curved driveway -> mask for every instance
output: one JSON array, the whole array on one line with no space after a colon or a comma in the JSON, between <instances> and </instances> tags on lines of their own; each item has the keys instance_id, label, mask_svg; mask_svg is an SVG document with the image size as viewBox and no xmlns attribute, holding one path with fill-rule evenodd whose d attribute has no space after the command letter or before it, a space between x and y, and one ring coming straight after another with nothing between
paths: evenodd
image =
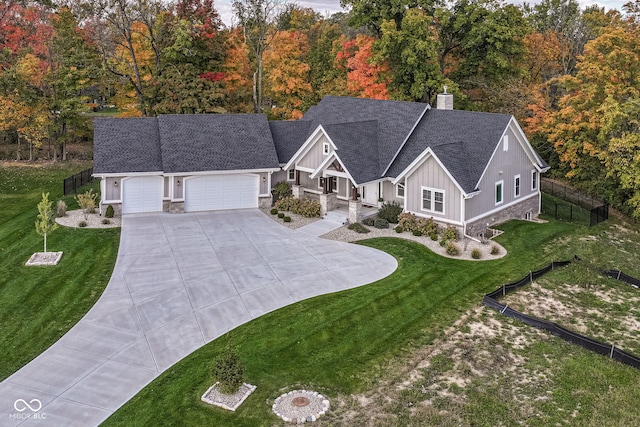
<instances>
[{"instance_id":1,"label":"curved driveway","mask_svg":"<svg viewBox=\"0 0 640 427\"><path fill-rule=\"evenodd\" d=\"M360 286L386 277L396 269L397 261L389 255L368 247L325 240L287 229L268 218L257 209L184 214L150 214L125 216L117 262L111 279L103 295L87 315L62 338L37 358L0 384L0 426L9 425L89 426L99 424L162 372L193 351L237 326L276 309L310 297ZM29 409L19 399L31 404Z\"/></svg>"}]
</instances>

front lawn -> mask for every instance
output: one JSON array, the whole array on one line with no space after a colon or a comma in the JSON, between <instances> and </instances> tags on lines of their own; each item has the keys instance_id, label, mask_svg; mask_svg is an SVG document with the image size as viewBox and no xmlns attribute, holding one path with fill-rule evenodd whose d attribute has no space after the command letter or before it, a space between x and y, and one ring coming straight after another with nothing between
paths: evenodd
<instances>
[{"instance_id":1,"label":"front lawn","mask_svg":"<svg viewBox=\"0 0 640 427\"><path fill-rule=\"evenodd\" d=\"M268 426L278 422L269 408L273 400L283 392L300 387L313 389L332 398L340 395L363 392L388 373L388 368L415 350L432 342L470 307L477 304L484 293L495 288L497 284L515 279L532 268L539 268L553 259L565 259L573 255L564 247L547 244L580 228L567 223L534 224L515 220L504 227L506 231L499 242L510 250L505 258L493 261L473 262L444 258L415 243L397 239L375 239L362 243L389 252L398 259L399 267L394 274L374 284L343 292L317 297L273 312L240 327L195 352L165 372L106 421L104 425L129 425L133 422L143 425ZM258 388L235 414L209 407L200 402L200 396L212 383L211 369L216 356L228 341L236 345L246 365L247 380ZM544 254L539 251L543 246L548 248Z\"/></svg>"},{"instance_id":2,"label":"front lawn","mask_svg":"<svg viewBox=\"0 0 640 427\"><path fill-rule=\"evenodd\" d=\"M80 319L98 299L109 280L116 258L120 233L119 229L100 230L72 229L61 227L48 236L47 249L51 251L63 251L64 255L57 266L43 267L25 267L25 263L32 254L43 250L43 239L35 233L34 224L38 212L36 206L40 200L42 192L49 192L53 207L61 197L71 209L78 209L72 196L62 198L62 182L64 178L91 166L91 162L65 162L54 164L18 164L7 162L0 164L0 256L2 262L2 273L0 277L0 347L2 351L0 362L0 380L4 379L33 359L56 341ZM93 184L94 190L98 188L97 182Z\"/></svg>"}]
</instances>

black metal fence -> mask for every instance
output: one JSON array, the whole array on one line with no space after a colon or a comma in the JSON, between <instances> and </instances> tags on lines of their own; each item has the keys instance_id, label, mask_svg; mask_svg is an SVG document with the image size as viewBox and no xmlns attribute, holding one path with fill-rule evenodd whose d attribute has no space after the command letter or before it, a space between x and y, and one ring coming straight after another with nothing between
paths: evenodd
<instances>
[{"instance_id":1,"label":"black metal fence","mask_svg":"<svg viewBox=\"0 0 640 427\"><path fill-rule=\"evenodd\" d=\"M541 190L548 195L553 196L553 198L547 197L543 193L542 204L542 213L556 218L589 226L594 226L608 219L609 215L608 208L608 204L595 197L581 193L570 187L548 179L541 179Z\"/></svg>"},{"instance_id":2,"label":"black metal fence","mask_svg":"<svg viewBox=\"0 0 640 427\"><path fill-rule=\"evenodd\" d=\"M530 273L519 281L504 285L493 292L485 295L483 299L483 304L498 311L508 317L519 320L528 325L545 330L558 337L592 351L611 358L640 370L640 358L619 348L612 344L605 343L573 332L553 322L546 321L520 312L512 309L497 301L500 297L530 283L535 279L558 267L568 265L572 261L563 261L561 262L553 262L544 268ZM640 281L617 270L608 270L602 273L615 278L640 288Z\"/></svg>"},{"instance_id":3,"label":"black metal fence","mask_svg":"<svg viewBox=\"0 0 640 427\"><path fill-rule=\"evenodd\" d=\"M72 193L76 193L79 188L93 181L93 168L89 168L63 180L63 193L65 196Z\"/></svg>"}]
</instances>

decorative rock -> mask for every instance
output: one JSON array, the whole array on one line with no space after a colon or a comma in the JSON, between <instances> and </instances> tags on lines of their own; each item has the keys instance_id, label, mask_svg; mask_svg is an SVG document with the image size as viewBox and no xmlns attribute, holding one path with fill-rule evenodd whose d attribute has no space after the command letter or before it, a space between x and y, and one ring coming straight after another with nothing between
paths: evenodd
<instances>
[{"instance_id":1,"label":"decorative rock","mask_svg":"<svg viewBox=\"0 0 640 427\"><path fill-rule=\"evenodd\" d=\"M328 411L330 406L329 401L321 394L313 391L301 390L295 390L284 394L276 398L272 407L272 411L285 422L296 424L303 424L309 422L314 422Z\"/></svg>"},{"instance_id":2,"label":"decorative rock","mask_svg":"<svg viewBox=\"0 0 640 427\"><path fill-rule=\"evenodd\" d=\"M235 411L256 388L256 386L245 383L241 386L237 393L230 395L219 392L216 387L220 383L217 382L207 390L201 398L202 401L209 404L221 407L228 410Z\"/></svg>"}]
</instances>

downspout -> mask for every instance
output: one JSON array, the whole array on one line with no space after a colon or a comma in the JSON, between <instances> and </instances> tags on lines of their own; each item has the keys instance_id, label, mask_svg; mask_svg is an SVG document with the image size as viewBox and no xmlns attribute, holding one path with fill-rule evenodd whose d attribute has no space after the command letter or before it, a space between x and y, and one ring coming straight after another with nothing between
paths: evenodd
<instances>
[{"instance_id":1,"label":"downspout","mask_svg":"<svg viewBox=\"0 0 640 427\"><path fill-rule=\"evenodd\" d=\"M479 243L482 243L482 241L478 239L467 234L467 230L466 209L466 201L467 199L463 193L461 196L462 199L461 204L461 213L463 221L463 236Z\"/></svg>"}]
</instances>

